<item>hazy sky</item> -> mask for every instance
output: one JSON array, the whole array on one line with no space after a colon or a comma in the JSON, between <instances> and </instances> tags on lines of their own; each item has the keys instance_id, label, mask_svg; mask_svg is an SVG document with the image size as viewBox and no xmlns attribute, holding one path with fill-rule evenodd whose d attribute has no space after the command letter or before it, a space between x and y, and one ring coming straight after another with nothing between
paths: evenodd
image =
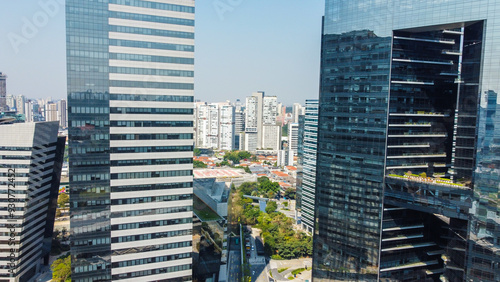
<instances>
[{"instance_id":1,"label":"hazy sky","mask_svg":"<svg viewBox=\"0 0 500 282\"><path fill-rule=\"evenodd\" d=\"M195 99L212 102L243 99L255 91L265 91L267 95L277 95L279 100L289 106L295 102L304 103L305 99L313 99L318 98L321 24L321 18L324 13L324 0L196 0ZM18 95L22 94L30 98L39 98L52 97L56 99L64 98L66 93L65 32L64 0L31 0L5 1L1 2L0 21L0 71L8 75L7 86L8 94Z\"/></svg>"}]
</instances>

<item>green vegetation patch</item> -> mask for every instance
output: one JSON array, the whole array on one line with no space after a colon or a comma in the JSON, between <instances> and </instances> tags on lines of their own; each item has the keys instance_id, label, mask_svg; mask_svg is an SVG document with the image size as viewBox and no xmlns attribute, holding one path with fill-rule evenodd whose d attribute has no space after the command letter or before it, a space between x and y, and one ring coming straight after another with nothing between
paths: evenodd
<instances>
[{"instance_id":1,"label":"green vegetation patch","mask_svg":"<svg viewBox=\"0 0 500 282\"><path fill-rule=\"evenodd\" d=\"M207 205L197 197L193 197L193 211L202 221L219 220L220 216Z\"/></svg>"},{"instance_id":2,"label":"green vegetation patch","mask_svg":"<svg viewBox=\"0 0 500 282\"><path fill-rule=\"evenodd\" d=\"M281 273L286 270L290 268L287 267L285 268L280 268L278 269L278 273Z\"/></svg>"}]
</instances>

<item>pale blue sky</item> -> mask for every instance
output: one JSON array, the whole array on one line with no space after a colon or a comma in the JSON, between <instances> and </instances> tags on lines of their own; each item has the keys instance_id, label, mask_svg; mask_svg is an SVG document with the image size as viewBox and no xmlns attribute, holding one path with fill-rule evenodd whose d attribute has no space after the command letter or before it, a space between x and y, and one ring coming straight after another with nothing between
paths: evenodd
<instances>
[{"instance_id":1,"label":"pale blue sky","mask_svg":"<svg viewBox=\"0 0 500 282\"><path fill-rule=\"evenodd\" d=\"M277 95L279 101L289 105L295 102L304 103L305 99L318 98L321 31L321 17L324 12L324 0L197 0L196 8L195 99L212 102L241 99L256 91L265 91L267 95ZM17 95L22 94L31 98L42 98L51 96L55 99L66 97L65 43L65 28L63 0L31 0L9 1L2 0L0 7L0 71L8 75L7 90L9 94ZM53 3L44 9L39 3Z\"/></svg>"}]
</instances>

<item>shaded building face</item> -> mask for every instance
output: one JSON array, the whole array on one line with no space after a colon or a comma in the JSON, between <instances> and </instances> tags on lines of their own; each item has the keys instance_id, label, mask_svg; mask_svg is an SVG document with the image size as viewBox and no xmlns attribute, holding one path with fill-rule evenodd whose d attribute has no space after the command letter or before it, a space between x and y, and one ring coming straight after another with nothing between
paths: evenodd
<instances>
[{"instance_id":1,"label":"shaded building face","mask_svg":"<svg viewBox=\"0 0 500 282\"><path fill-rule=\"evenodd\" d=\"M370 280L375 279L438 279L443 276L451 280L480 279L494 281L498 279L498 257L494 254L498 244L498 202L491 197L499 192L498 185L492 184L499 174L495 164L500 158L495 149L493 106L488 107L489 118L481 119L482 109L495 102L485 94L496 92L500 84L497 67L490 64L500 61L500 57L491 51L499 42L492 35L500 32L491 22L493 3L484 2L472 3L458 1L406 1L400 4L389 1L327 1L323 29L320 106L319 110L316 200L313 275L315 281L346 279Z\"/></svg>"}]
</instances>

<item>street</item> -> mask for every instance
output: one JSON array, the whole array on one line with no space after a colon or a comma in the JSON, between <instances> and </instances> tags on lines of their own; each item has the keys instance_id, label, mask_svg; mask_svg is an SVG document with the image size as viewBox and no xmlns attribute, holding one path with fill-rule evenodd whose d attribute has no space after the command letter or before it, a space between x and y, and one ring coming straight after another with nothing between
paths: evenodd
<instances>
[{"instance_id":1,"label":"street","mask_svg":"<svg viewBox=\"0 0 500 282\"><path fill-rule=\"evenodd\" d=\"M241 269L241 257L240 242L236 245L236 238L238 237L231 237L230 244L231 244L228 259L228 269L229 267L228 281L240 281Z\"/></svg>"}]
</instances>

